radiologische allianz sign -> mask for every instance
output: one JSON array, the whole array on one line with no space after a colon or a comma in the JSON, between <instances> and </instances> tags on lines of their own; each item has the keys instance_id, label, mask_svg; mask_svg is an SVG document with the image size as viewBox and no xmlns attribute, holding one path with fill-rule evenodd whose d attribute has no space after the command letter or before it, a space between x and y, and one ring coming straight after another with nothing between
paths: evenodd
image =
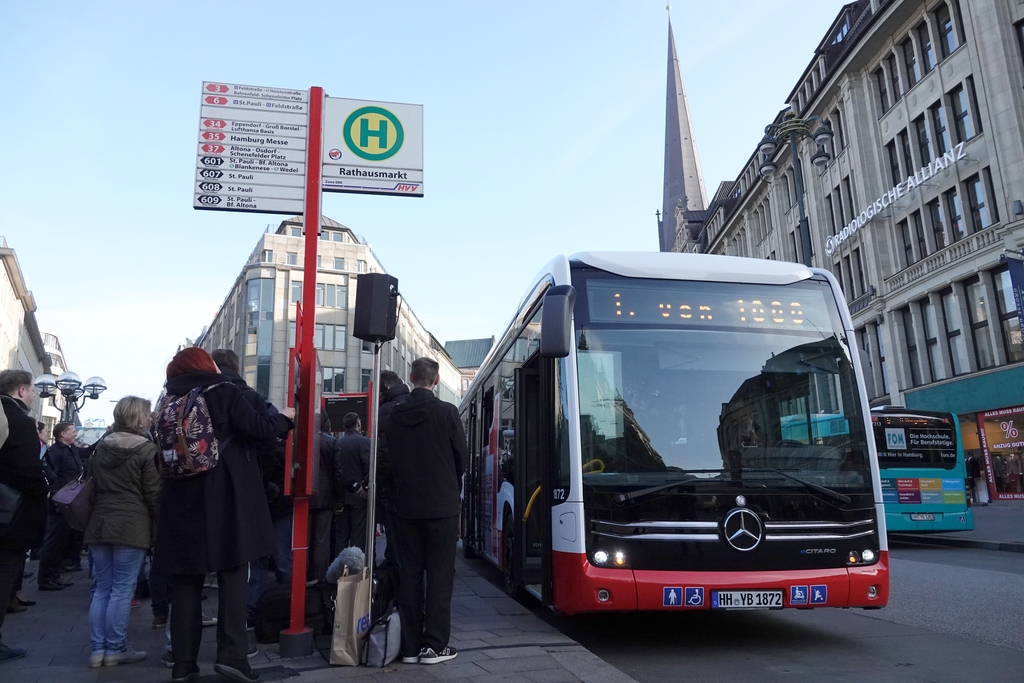
<instances>
[{"instance_id":1,"label":"radiologische allianz sign","mask_svg":"<svg viewBox=\"0 0 1024 683\"><path fill-rule=\"evenodd\" d=\"M952 150L937 158L879 197L848 224L841 229L836 235L827 237L825 247L826 254L831 256L841 244L855 235L859 229L890 205L904 196L940 171L966 158L965 143L961 142Z\"/></svg>"}]
</instances>

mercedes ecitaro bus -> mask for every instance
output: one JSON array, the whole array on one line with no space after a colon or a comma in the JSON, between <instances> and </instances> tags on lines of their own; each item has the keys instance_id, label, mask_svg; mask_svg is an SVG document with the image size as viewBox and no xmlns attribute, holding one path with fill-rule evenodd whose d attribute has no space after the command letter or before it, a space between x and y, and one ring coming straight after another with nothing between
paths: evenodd
<instances>
[{"instance_id":1,"label":"mercedes ecitaro bus","mask_svg":"<svg viewBox=\"0 0 1024 683\"><path fill-rule=\"evenodd\" d=\"M460 408L471 447L464 488L463 538L466 554L480 554L502 569L509 592L530 595L565 614L619 610L760 609L885 606L889 587L884 510L867 403L851 321L836 281L827 272L775 261L677 253L581 253L554 258L537 276L464 397Z\"/></svg>"},{"instance_id":2,"label":"mercedes ecitaro bus","mask_svg":"<svg viewBox=\"0 0 1024 683\"><path fill-rule=\"evenodd\" d=\"M871 411L888 531L937 532L974 530L973 515L965 489L966 470L958 418L951 413L914 410L896 406L885 406Z\"/></svg>"}]
</instances>

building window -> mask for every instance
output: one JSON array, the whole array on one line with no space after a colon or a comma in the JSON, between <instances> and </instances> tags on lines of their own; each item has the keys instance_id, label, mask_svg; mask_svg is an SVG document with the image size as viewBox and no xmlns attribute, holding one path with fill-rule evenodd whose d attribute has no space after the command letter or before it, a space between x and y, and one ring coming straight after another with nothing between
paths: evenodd
<instances>
[{"instance_id":1,"label":"building window","mask_svg":"<svg viewBox=\"0 0 1024 683\"><path fill-rule=\"evenodd\" d=\"M969 373L969 365L966 346L966 341L962 329L962 320L958 301L952 290L946 290L941 296L947 344L952 364L952 372L954 376Z\"/></svg>"},{"instance_id":2,"label":"building window","mask_svg":"<svg viewBox=\"0 0 1024 683\"><path fill-rule=\"evenodd\" d=\"M913 161L911 147L907 130L903 129L897 136L904 172L904 177L912 175Z\"/></svg>"},{"instance_id":3,"label":"building window","mask_svg":"<svg viewBox=\"0 0 1024 683\"><path fill-rule=\"evenodd\" d=\"M941 156L950 150L952 146L947 127L945 112L941 102L932 106L930 110L937 149L936 156Z\"/></svg>"},{"instance_id":4,"label":"building window","mask_svg":"<svg viewBox=\"0 0 1024 683\"><path fill-rule=\"evenodd\" d=\"M318 349L328 351L344 351L346 347L346 326L342 325L316 324L314 330L314 346Z\"/></svg>"},{"instance_id":5,"label":"building window","mask_svg":"<svg viewBox=\"0 0 1024 683\"><path fill-rule=\"evenodd\" d=\"M345 270L345 259L336 257L334 260L334 270Z\"/></svg>"},{"instance_id":6,"label":"building window","mask_svg":"<svg viewBox=\"0 0 1024 683\"><path fill-rule=\"evenodd\" d=\"M837 234L837 225L835 215L835 210L832 192L826 196L827 206L827 211L831 227L831 234L833 235Z\"/></svg>"},{"instance_id":7,"label":"building window","mask_svg":"<svg viewBox=\"0 0 1024 683\"><path fill-rule=\"evenodd\" d=\"M874 73L878 94L881 111L883 113L889 109L890 105L886 77L883 68L879 67Z\"/></svg>"},{"instance_id":8,"label":"building window","mask_svg":"<svg viewBox=\"0 0 1024 683\"><path fill-rule=\"evenodd\" d=\"M1012 363L1024 361L1024 343L1014 295L1008 270L1004 269L993 274L996 293L997 306L1001 327L1003 343L1006 350L1008 361Z\"/></svg>"},{"instance_id":9,"label":"building window","mask_svg":"<svg viewBox=\"0 0 1024 683\"><path fill-rule=\"evenodd\" d=\"M908 89L913 87L920 79L920 75L917 64L916 55L912 39L908 38L901 43L901 50L903 54L904 63L908 84Z\"/></svg>"},{"instance_id":10,"label":"building window","mask_svg":"<svg viewBox=\"0 0 1024 683\"><path fill-rule=\"evenodd\" d=\"M995 366L995 356L988 327L989 321L989 308L983 285L978 277L971 282L965 285L968 308L968 313L978 370Z\"/></svg>"},{"instance_id":11,"label":"building window","mask_svg":"<svg viewBox=\"0 0 1024 683\"><path fill-rule=\"evenodd\" d=\"M923 22L917 26L916 31L921 57L921 63L925 73L930 73L934 68L936 64L935 53L927 24Z\"/></svg>"},{"instance_id":12,"label":"building window","mask_svg":"<svg viewBox=\"0 0 1024 683\"><path fill-rule=\"evenodd\" d=\"M272 263L274 258L272 249L271 251L266 249L262 251L261 262L268 263Z\"/></svg>"},{"instance_id":13,"label":"building window","mask_svg":"<svg viewBox=\"0 0 1024 683\"><path fill-rule=\"evenodd\" d=\"M345 368L329 367L323 368L323 393L343 393L345 384Z\"/></svg>"},{"instance_id":14,"label":"building window","mask_svg":"<svg viewBox=\"0 0 1024 683\"><path fill-rule=\"evenodd\" d=\"M786 199L787 209L792 207L793 203L788 173L787 173L782 176L783 183L783 187Z\"/></svg>"},{"instance_id":15,"label":"building window","mask_svg":"<svg viewBox=\"0 0 1024 683\"><path fill-rule=\"evenodd\" d=\"M919 155L922 166L926 165L931 162L930 142L927 127L924 116L923 115L914 120L914 125L917 141Z\"/></svg>"},{"instance_id":16,"label":"building window","mask_svg":"<svg viewBox=\"0 0 1024 683\"><path fill-rule=\"evenodd\" d=\"M917 247L918 258L921 259L927 256L928 252L922 216L920 211L915 211L910 215L911 226Z\"/></svg>"},{"instance_id":17,"label":"building window","mask_svg":"<svg viewBox=\"0 0 1024 683\"><path fill-rule=\"evenodd\" d=\"M343 232L339 231L333 231L332 234L332 241L337 242L345 242L345 236Z\"/></svg>"},{"instance_id":18,"label":"building window","mask_svg":"<svg viewBox=\"0 0 1024 683\"><path fill-rule=\"evenodd\" d=\"M845 296L845 288L843 278L842 261L840 260L835 262L834 267L834 274L839 285Z\"/></svg>"},{"instance_id":19,"label":"building window","mask_svg":"<svg viewBox=\"0 0 1024 683\"><path fill-rule=\"evenodd\" d=\"M878 395L885 395L889 394L887 382L886 359L884 341L884 334L883 330L884 324L875 326L875 336L879 357L880 373L882 381L882 390Z\"/></svg>"},{"instance_id":20,"label":"building window","mask_svg":"<svg viewBox=\"0 0 1024 683\"><path fill-rule=\"evenodd\" d=\"M373 342L364 340L362 340L361 351L367 353L373 353L374 349L373 346Z\"/></svg>"},{"instance_id":21,"label":"building window","mask_svg":"<svg viewBox=\"0 0 1024 683\"><path fill-rule=\"evenodd\" d=\"M938 27L940 52L943 59L949 56L958 46L957 40L949 7L943 1L936 10L934 15L937 28Z\"/></svg>"},{"instance_id":22,"label":"building window","mask_svg":"<svg viewBox=\"0 0 1024 683\"><path fill-rule=\"evenodd\" d=\"M295 321L290 321L288 329L288 348L295 348L296 341L297 325Z\"/></svg>"},{"instance_id":23,"label":"building window","mask_svg":"<svg viewBox=\"0 0 1024 683\"><path fill-rule=\"evenodd\" d=\"M372 379L372 370L368 369L361 369L361 392L367 392L369 389L369 385Z\"/></svg>"},{"instance_id":24,"label":"building window","mask_svg":"<svg viewBox=\"0 0 1024 683\"><path fill-rule=\"evenodd\" d=\"M946 245L944 226L943 211L939 199L935 199L927 204L932 230L935 242L935 250L942 250Z\"/></svg>"},{"instance_id":25,"label":"building window","mask_svg":"<svg viewBox=\"0 0 1024 683\"><path fill-rule=\"evenodd\" d=\"M952 90L949 94L952 105L952 111L954 115L954 125L956 132L957 142L963 142L975 136L975 129L972 121L970 105L967 92L962 85Z\"/></svg>"},{"instance_id":26,"label":"building window","mask_svg":"<svg viewBox=\"0 0 1024 683\"><path fill-rule=\"evenodd\" d=\"M857 297L857 293L854 287L855 283L852 269L850 256L843 257L844 265L844 270L847 280L847 286L845 291L851 300L855 300Z\"/></svg>"},{"instance_id":27,"label":"building window","mask_svg":"<svg viewBox=\"0 0 1024 683\"><path fill-rule=\"evenodd\" d=\"M849 176L843 177L842 187L845 191L845 204L847 213L851 218L851 220L856 217L854 206L854 200L852 184Z\"/></svg>"},{"instance_id":28,"label":"building window","mask_svg":"<svg viewBox=\"0 0 1024 683\"><path fill-rule=\"evenodd\" d=\"M302 297L302 281L292 280L291 283L291 292L290 303L293 304L301 301Z\"/></svg>"},{"instance_id":29,"label":"building window","mask_svg":"<svg viewBox=\"0 0 1024 683\"><path fill-rule=\"evenodd\" d=\"M990 213L986 203L985 189L980 176L976 174L965 181L967 192L967 196L971 221L971 227L974 232L985 228L992 224Z\"/></svg>"},{"instance_id":30,"label":"building window","mask_svg":"<svg viewBox=\"0 0 1024 683\"><path fill-rule=\"evenodd\" d=\"M933 381L938 381L946 378L941 359L941 355L938 343L938 335L937 314L935 305L926 299L922 301L921 308L923 315L924 328L930 373Z\"/></svg>"},{"instance_id":31,"label":"building window","mask_svg":"<svg viewBox=\"0 0 1024 683\"><path fill-rule=\"evenodd\" d=\"M909 306L902 309L902 315L905 340L912 383L914 387L920 386L923 384L921 376L917 343L917 337L912 314Z\"/></svg>"},{"instance_id":32,"label":"building window","mask_svg":"<svg viewBox=\"0 0 1024 683\"><path fill-rule=\"evenodd\" d=\"M316 305L321 307L334 308L347 308L347 286L339 284L330 284L318 283L316 291Z\"/></svg>"},{"instance_id":33,"label":"building window","mask_svg":"<svg viewBox=\"0 0 1024 683\"><path fill-rule=\"evenodd\" d=\"M270 388L270 381L274 319L274 296L275 280L270 278L260 278L247 281L247 302L248 314L245 353L246 359L247 377L252 380L251 386L264 398L268 396Z\"/></svg>"},{"instance_id":34,"label":"building window","mask_svg":"<svg viewBox=\"0 0 1024 683\"><path fill-rule=\"evenodd\" d=\"M915 262L913 247L913 238L910 229L908 220L905 219L897 223L898 231L900 236L903 254L903 266L908 267Z\"/></svg>"},{"instance_id":35,"label":"building window","mask_svg":"<svg viewBox=\"0 0 1024 683\"><path fill-rule=\"evenodd\" d=\"M1022 63L1024 63L1024 21L1016 23L1015 25L1018 42L1018 45L1021 53Z\"/></svg>"},{"instance_id":36,"label":"building window","mask_svg":"<svg viewBox=\"0 0 1024 683\"><path fill-rule=\"evenodd\" d=\"M842 151L846 146L845 134L841 110L838 106L832 113L832 120L834 127L834 144L838 145L838 151Z\"/></svg>"},{"instance_id":37,"label":"building window","mask_svg":"<svg viewBox=\"0 0 1024 683\"><path fill-rule=\"evenodd\" d=\"M321 230L319 234L319 239L322 241L330 241L330 235L331 231L327 230Z\"/></svg>"},{"instance_id":38,"label":"building window","mask_svg":"<svg viewBox=\"0 0 1024 683\"><path fill-rule=\"evenodd\" d=\"M367 262L364 260L357 260L357 273L363 273L367 272Z\"/></svg>"},{"instance_id":39,"label":"building window","mask_svg":"<svg viewBox=\"0 0 1024 683\"><path fill-rule=\"evenodd\" d=\"M891 85L892 102L894 104L900 100L902 96L902 91L899 76L896 57L890 54L886 59L886 63L889 73Z\"/></svg>"},{"instance_id":40,"label":"building window","mask_svg":"<svg viewBox=\"0 0 1024 683\"><path fill-rule=\"evenodd\" d=\"M901 182L901 172L897 153L895 140L885 145L886 153L889 166L890 178L894 186Z\"/></svg>"},{"instance_id":41,"label":"building window","mask_svg":"<svg viewBox=\"0 0 1024 683\"><path fill-rule=\"evenodd\" d=\"M967 236L967 227L963 217L961 201L955 187L944 193L944 197L947 214L949 218L952 240L956 241Z\"/></svg>"},{"instance_id":42,"label":"building window","mask_svg":"<svg viewBox=\"0 0 1024 683\"><path fill-rule=\"evenodd\" d=\"M298 265L298 253L294 252L287 252L287 256L286 263L289 265Z\"/></svg>"},{"instance_id":43,"label":"building window","mask_svg":"<svg viewBox=\"0 0 1024 683\"><path fill-rule=\"evenodd\" d=\"M864 275L864 271L860 248L858 248L853 250L854 261L856 268L858 291L858 295L863 295L867 293L867 288Z\"/></svg>"},{"instance_id":44,"label":"building window","mask_svg":"<svg viewBox=\"0 0 1024 683\"><path fill-rule=\"evenodd\" d=\"M291 228L290 229L290 235L293 237L302 237L302 229L298 227L293 227Z\"/></svg>"}]
</instances>

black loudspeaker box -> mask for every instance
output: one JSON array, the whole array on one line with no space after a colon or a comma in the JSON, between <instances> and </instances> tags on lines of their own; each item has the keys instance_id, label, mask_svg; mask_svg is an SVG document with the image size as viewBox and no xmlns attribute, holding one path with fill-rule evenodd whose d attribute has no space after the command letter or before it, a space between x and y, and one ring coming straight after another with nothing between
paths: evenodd
<instances>
[{"instance_id":1,"label":"black loudspeaker box","mask_svg":"<svg viewBox=\"0 0 1024 683\"><path fill-rule=\"evenodd\" d=\"M367 273L358 276L353 331L354 336L365 341L378 342L388 341L395 337L397 322L398 279L387 274Z\"/></svg>"}]
</instances>

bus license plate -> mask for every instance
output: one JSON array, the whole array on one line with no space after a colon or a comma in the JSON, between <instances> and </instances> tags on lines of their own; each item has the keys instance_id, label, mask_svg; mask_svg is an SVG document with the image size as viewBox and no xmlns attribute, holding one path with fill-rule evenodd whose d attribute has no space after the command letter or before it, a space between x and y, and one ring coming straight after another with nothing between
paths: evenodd
<instances>
[{"instance_id":1,"label":"bus license plate","mask_svg":"<svg viewBox=\"0 0 1024 683\"><path fill-rule=\"evenodd\" d=\"M936 516L932 513L911 513L910 517L912 521L934 521Z\"/></svg>"},{"instance_id":2,"label":"bus license plate","mask_svg":"<svg viewBox=\"0 0 1024 683\"><path fill-rule=\"evenodd\" d=\"M770 609L783 607L783 596L781 590L740 590L736 591L711 591L711 608L734 609Z\"/></svg>"}]
</instances>

